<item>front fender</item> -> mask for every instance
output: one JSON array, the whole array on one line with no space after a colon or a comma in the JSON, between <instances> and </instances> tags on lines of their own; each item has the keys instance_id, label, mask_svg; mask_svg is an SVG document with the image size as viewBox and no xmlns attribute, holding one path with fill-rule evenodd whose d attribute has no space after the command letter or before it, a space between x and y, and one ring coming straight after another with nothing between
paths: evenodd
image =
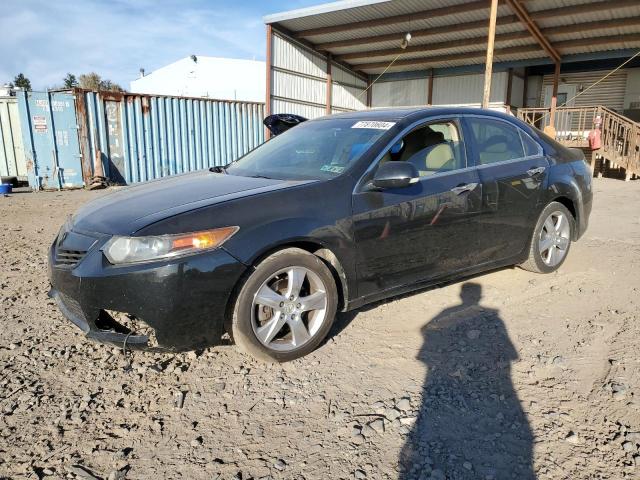
<instances>
[{"instance_id":1,"label":"front fender","mask_svg":"<svg viewBox=\"0 0 640 480\"><path fill-rule=\"evenodd\" d=\"M343 267L349 291L355 292L356 273L351 214L351 192L353 188L353 181L348 175L331 180L306 184L236 199L180 214L156 224L151 228L140 232L141 235L204 230L224 226L238 226L240 230L222 245L228 253L248 267L270 252L288 245L312 244L331 251Z\"/></svg>"}]
</instances>

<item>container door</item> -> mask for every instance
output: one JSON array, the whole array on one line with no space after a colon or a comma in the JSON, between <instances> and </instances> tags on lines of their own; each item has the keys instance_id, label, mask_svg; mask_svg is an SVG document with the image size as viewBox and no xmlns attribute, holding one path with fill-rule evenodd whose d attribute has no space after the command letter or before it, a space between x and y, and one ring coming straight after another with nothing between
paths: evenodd
<instances>
[{"instance_id":1,"label":"container door","mask_svg":"<svg viewBox=\"0 0 640 480\"><path fill-rule=\"evenodd\" d=\"M82 177L81 162L74 98L73 94L58 92L23 92L19 99L20 112L30 186L35 189L54 189L80 187L84 185Z\"/></svg>"},{"instance_id":2,"label":"container door","mask_svg":"<svg viewBox=\"0 0 640 480\"><path fill-rule=\"evenodd\" d=\"M17 99L13 97L0 98L0 176L5 176L16 177L20 181L26 181L27 177L26 160L25 160L18 108Z\"/></svg>"},{"instance_id":3,"label":"container door","mask_svg":"<svg viewBox=\"0 0 640 480\"><path fill-rule=\"evenodd\" d=\"M126 177L123 146L122 139L121 106L120 102L112 100L105 100L104 104L107 128L108 140L108 155L109 159L108 172L109 178L116 183L121 184L126 184Z\"/></svg>"},{"instance_id":4,"label":"container door","mask_svg":"<svg viewBox=\"0 0 640 480\"><path fill-rule=\"evenodd\" d=\"M81 159L80 149L78 137L78 126L76 117L75 98L73 94L60 92L50 93L51 110L55 135L54 141L54 145L57 151L58 166L60 171L59 180L61 188L67 188L82 187L84 184L82 176Z\"/></svg>"}]
</instances>

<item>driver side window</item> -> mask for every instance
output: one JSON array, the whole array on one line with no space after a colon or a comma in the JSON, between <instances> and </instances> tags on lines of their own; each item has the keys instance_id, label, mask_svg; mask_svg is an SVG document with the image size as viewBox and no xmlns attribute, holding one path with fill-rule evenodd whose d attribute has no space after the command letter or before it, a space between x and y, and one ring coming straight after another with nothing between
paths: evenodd
<instances>
[{"instance_id":1,"label":"driver side window","mask_svg":"<svg viewBox=\"0 0 640 480\"><path fill-rule=\"evenodd\" d=\"M447 120L431 123L413 130L392 146L382 159L381 163L392 161L405 161L413 164L421 177L425 177L437 173L457 170L466 167L466 158L464 145L457 122Z\"/></svg>"}]
</instances>

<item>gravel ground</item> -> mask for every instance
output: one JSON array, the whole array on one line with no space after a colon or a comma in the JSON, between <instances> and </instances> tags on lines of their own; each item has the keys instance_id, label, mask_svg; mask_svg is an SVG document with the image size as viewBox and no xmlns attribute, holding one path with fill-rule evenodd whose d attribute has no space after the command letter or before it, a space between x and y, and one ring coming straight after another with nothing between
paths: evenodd
<instances>
[{"instance_id":1,"label":"gravel ground","mask_svg":"<svg viewBox=\"0 0 640 480\"><path fill-rule=\"evenodd\" d=\"M177 355L138 353L126 356L117 348L91 343L66 321L47 297L46 251L65 215L104 192L18 193L0 202L0 478L38 478L341 479L528 479L640 478L640 404L635 394L640 386L638 338L638 289L640 285L640 182L595 179L596 201L589 231L573 248L566 263L557 274L543 276L508 268L441 288L409 295L340 316L328 342L308 357L283 365L261 364L227 346Z\"/></svg>"}]
</instances>

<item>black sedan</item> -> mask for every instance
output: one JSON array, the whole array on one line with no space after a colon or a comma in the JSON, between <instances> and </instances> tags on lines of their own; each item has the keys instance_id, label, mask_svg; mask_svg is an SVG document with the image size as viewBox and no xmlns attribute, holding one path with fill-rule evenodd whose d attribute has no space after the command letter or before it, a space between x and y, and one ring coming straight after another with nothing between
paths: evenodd
<instances>
[{"instance_id":1,"label":"black sedan","mask_svg":"<svg viewBox=\"0 0 640 480\"><path fill-rule=\"evenodd\" d=\"M582 153L565 147L513 117L489 111L457 108L371 110L336 115L300 123L229 165L132 186L102 197L81 208L61 229L50 251L51 294L65 316L95 340L142 348L182 350L217 344L227 334L244 350L261 359L286 361L308 354L319 345L330 330L337 311L347 311L384 298L502 266L517 265L535 272L548 273L560 268L572 243L586 231L592 203L591 172Z\"/></svg>"}]
</instances>

